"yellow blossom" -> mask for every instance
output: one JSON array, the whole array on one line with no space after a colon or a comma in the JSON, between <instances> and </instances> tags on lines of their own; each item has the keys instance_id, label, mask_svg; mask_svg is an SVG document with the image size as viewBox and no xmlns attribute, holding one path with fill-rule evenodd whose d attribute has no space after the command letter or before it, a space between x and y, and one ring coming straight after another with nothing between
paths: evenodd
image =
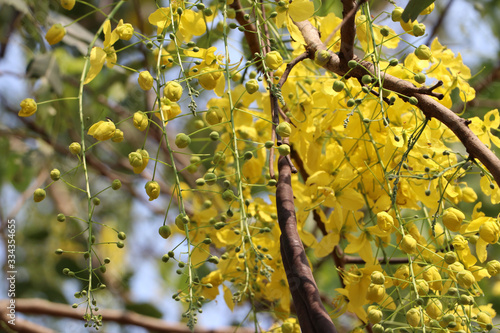
<instances>
[{"instance_id":1,"label":"yellow blossom","mask_svg":"<svg viewBox=\"0 0 500 333\"><path fill-rule=\"evenodd\" d=\"M381 303L385 296L385 287L382 285L371 283L368 288L367 292L366 297L369 302L372 302Z\"/></svg>"},{"instance_id":2,"label":"yellow blossom","mask_svg":"<svg viewBox=\"0 0 500 333\"><path fill-rule=\"evenodd\" d=\"M443 223L450 231L456 232L460 230L461 222L465 219L465 215L460 211L452 207L445 210L442 217Z\"/></svg>"},{"instance_id":3,"label":"yellow blossom","mask_svg":"<svg viewBox=\"0 0 500 333\"><path fill-rule=\"evenodd\" d=\"M183 88L182 87L178 82L174 81L170 81L166 83L166 84L163 91L164 95L164 97L168 98L171 102L175 102L179 101L181 97L183 92Z\"/></svg>"},{"instance_id":4,"label":"yellow blossom","mask_svg":"<svg viewBox=\"0 0 500 333\"><path fill-rule=\"evenodd\" d=\"M57 23L52 26L47 32L45 36L45 38L50 45L53 45L58 43L62 40L66 33L66 31L62 24Z\"/></svg>"},{"instance_id":5,"label":"yellow blossom","mask_svg":"<svg viewBox=\"0 0 500 333\"><path fill-rule=\"evenodd\" d=\"M123 141L124 137L124 133L120 129L116 129L114 134L112 138L110 139L114 142L118 143L122 141Z\"/></svg>"},{"instance_id":6,"label":"yellow blossom","mask_svg":"<svg viewBox=\"0 0 500 333\"><path fill-rule=\"evenodd\" d=\"M271 51L266 54L265 59L266 66L272 70L275 70L279 68L283 63L283 59L279 52L275 51Z\"/></svg>"},{"instance_id":7,"label":"yellow blossom","mask_svg":"<svg viewBox=\"0 0 500 333\"><path fill-rule=\"evenodd\" d=\"M37 104L34 99L29 98L25 98L20 104L21 109L18 114L21 117L28 117L34 114L37 110Z\"/></svg>"},{"instance_id":8,"label":"yellow blossom","mask_svg":"<svg viewBox=\"0 0 500 333\"><path fill-rule=\"evenodd\" d=\"M181 109L177 103L173 102L166 98L162 98L161 101L161 114L158 112L154 114L158 117L158 118L163 120L165 126L168 122L168 121L175 117L181 113Z\"/></svg>"},{"instance_id":9,"label":"yellow blossom","mask_svg":"<svg viewBox=\"0 0 500 333\"><path fill-rule=\"evenodd\" d=\"M435 298L429 298L427 305L425 309L426 313L428 314L430 318L438 320L443 314L443 308L442 304L439 299Z\"/></svg>"},{"instance_id":10,"label":"yellow blossom","mask_svg":"<svg viewBox=\"0 0 500 333\"><path fill-rule=\"evenodd\" d=\"M500 262L496 260L492 260L488 262L486 266L488 272L491 276L495 276L499 274L500 272Z\"/></svg>"},{"instance_id":11,"label":"yellow blossom","mask_svg":"<svg viewBox=\"0 0 500 333\"><path fill-rule=\"evenodd\" d=\"M115 135L116 127L114 123L110 120L106 120L108 121L100 121L94 124L89 128L88 133L88 134L92 136L96 139L100 141L104 141L110 139Z\"/></svg>"},{"instance_id":12,"label":"yellow blossom","mask_svg":"<svg viewBox=\"0 0 500 333\"><path fill-rule=\"evenodd\" d=\"M472 286L476 281L473 274L470 271L466 270L462 270L456 274L456 278L459 285L467 289L471 288Z\"/></svg>"},{"instance_id":13,"label":"yellow blossom","mask_svg":"<svg viewBox=\"0 0 500 333\"><path fill-rule=\"evenodd\" d=\"M115 50L113 46L115 42L119 39L119 35L116 29L112 32L111 29L111 24L109 20L106 20L103 25L103 29L105 37L104 44L103 42L104 48L98 47L93 47L90 54L90 68L85 79L84 84L88 84L90 82L98 75L102 68L106 62L108 68L112 68L115 64L117 62L117 58Z\"/></svg>"},{"instance_id":14,"label":"yellow blossom","mask_svg":"<svg viewBox=\"0 0 500 333\"><path fill-rule=\"evenodd\" d=\"M382 212L377 213L377 224L380 229L384 231L390 231L394 225L394 220L392 216L386 212L382 211Z\"/></svg>"},{"instance_id":15,"label":"yellow blossom","mask_svg":"<svg viewBox=\"0 0 500 333\"><path fill-rule=\"evenodd\" d=\"M129 23L124 24L122 19L121 19L118 24L116 28L116 31L120 39L128 41L129 40L132 38L134 31L134 30L133 26Z\"/></svg>"},{"instance_id":16,"label":"yellow blossom","mask_svg":"<svg viewBox=\"0 0 500 333\"><path fill-rule=\"evenodd\" d=\"M401 244L400 242L400 247L402 251L408 254L412 254L416 253L417 246L417 242L413 236L408 234L402 238Z\"/></svg>"}]
</instances>

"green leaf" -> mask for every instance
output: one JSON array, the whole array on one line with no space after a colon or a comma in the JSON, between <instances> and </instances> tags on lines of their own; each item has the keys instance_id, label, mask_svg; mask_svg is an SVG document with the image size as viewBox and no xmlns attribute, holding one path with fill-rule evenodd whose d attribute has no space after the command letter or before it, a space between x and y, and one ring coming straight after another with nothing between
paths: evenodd
<instances>
[{"instance_id":1,"label":"green leaf","mask_svg":"<svg viewBox=\"0 0 500 333\"><path fill-rule=\"evenodd\" d=\"M404 11L402 15L403 22L414 21L422 11L436 1L434 0L410 0Z\"/></svg>"}]
</instances>

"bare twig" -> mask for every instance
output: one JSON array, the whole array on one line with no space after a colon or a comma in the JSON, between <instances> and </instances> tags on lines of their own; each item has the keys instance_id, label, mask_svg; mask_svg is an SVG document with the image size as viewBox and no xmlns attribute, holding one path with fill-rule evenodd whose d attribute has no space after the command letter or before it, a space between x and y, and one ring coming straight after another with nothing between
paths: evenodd
<instances>
[{"instance_id":1,"label":"bare twig","mask_svg":"<svg viewBox=\"0 0 500 333\"><path fill-rule=\"evenodd\" d=\"M184 324L180 323L169 323L160 319L150 317L138 314L134 312L108 309L104 310L100 309L98 313L102 315L104 321L115 322L124 325L134 325L159 332L178 333L186 333L190 332L189 328ZM16 311L27 314L44 315L82 320L85 313L85 309L74 309L68 305L50 302L42 299L15 299ZM197 327L196 332L203 333L226 333L235 332L236 328L232 327L210 330ZM8 300L0 300L0 318L6 319ZM237 332L249 333L254 331L247 328L238 328ZM35 332L39 333L52 332L51 330L25 331L23 332ZM17 324L8 326L17 331L18 327Z\"/></svg>"},{"instance_id":2,"label":"bare twig","mask_svg":"<svg viewBox=\"0 0 500 333\"><path fill-rule=\"evenodd\" d=\"M353 59L354 53L354 42L356 33L355 26L355 12L357 11L357 7L354 0L342 0L343 8L343 17L344 17L341 28L341 37L340 58L342 63L346 66L349 60Z\"/></svg>"}]
</instances>

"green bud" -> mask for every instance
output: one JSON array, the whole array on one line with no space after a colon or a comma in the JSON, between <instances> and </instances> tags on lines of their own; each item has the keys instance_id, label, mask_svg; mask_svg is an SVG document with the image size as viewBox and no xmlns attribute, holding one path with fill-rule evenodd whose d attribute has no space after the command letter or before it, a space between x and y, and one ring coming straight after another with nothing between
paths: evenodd
<instances>
[{"instance_id":1,"label":"green bud","mask_svg":"<svg viewBox=\"0 0 500 333\"><path fill-rule=\"evenodd\" d=\"M413 96L409 98L408 101L411 105L417 105L418 103L418 99L415 97Z\"/></svg>"},{"instance_id":2,"label":"green bud","mask_svg":"<svg viewBox=\"0 0 500 333\"><path fill-rule=\"evenodd\" d=\"M171 229L168 225L164 225L160 227L158 233L159 231L160 236L165 239L169 238L171 234Z\"/></svg>"},{"instance_id":3,"label":"green bud","mask_svg":"<svg viewBox=\"0 0 500 333\"><path fill-rule=\"evenodd\" d=\"M424 24L420 23L413 25L413 34L415 37L419 37L424 35L426 30L426 28Z\"/></svg>"},{"instance_id":4,"label":"green bud","mask_svg":"<svg viewBox=\"0 0 500 333\"><path fill-rule=\"evenodd\" d=\"M57 249L55 252L55 254L59 255L63 254L64 251L61 249Z\"/></svg>"},{"instance_id":5,"label":"green bud","mask_svg":"<svg viewBox=\"0 0 500 333\"><path fill-rule=\"evenodd\" d=\"M426 79L426 77L424 73L420 72L414 75L414 79L417 83L421 84L425 83Z\"/></svg>"},{"instance_id":6,"label":"green bud","mask_svg":"<svg viewBox=\"0 0 500 333\"><path fill-rule=\"evenodd\" d=\"M291 150L290 151L290 146L287 144L283 144L278 147L278 151L281 156L285 156L289 155Z\"/></svg>"},{"instance_id":7,"label":"green bud","mask_svg":"<svg viewBox=\"0 0 500 333\"><path fill-rule=\"evenodd\" d=\"M50 172L50 176L52 180L56 181L60 179L60 171L58 169L54 169Z\"/></svg>"},{"instance_id":8,"label":"green bud","mask_svg":"<svg viewBox=\"0 0 500 333\"><path fill-rule=\"evenodd\" d=\"M117 235L120 240L125 240L126 238L126 233L124 232L119 232L118 235Z\"/></svg>"},{"instance_id":9,"label":"green bud","mask_svg":"<svg viewBox=\"0 0 500 333\"><path fill-rule=\"evenodd\" d=\"M252 94L258 91L259 89L259 84L257 80L256 79L252 79L248 81L245 84L246 91L250 94Z\"/></svg>"},{"instance_id":10,"label":"green bud","mask_svg":"<svg viewBox=\"0 0 500 333\"><path fill-rule=\"evenodd\" d=\"M396 7L391 14L391 18L393 22L397 22L401 21L402 14L404 10L404 9L400 7Z\"/></svg>"},{"instance_id":11,"label":"green bud","mask_svg":"<svg viewBox=\"0 0 500 333\"><path fill-rule=\"evenodd\" d=\"M64 214L58 214L57 217L57 221L62 222L63 222L67 219L66 218Z\"/></svg>"},{"instance_id":12,"label":"green bud","mask_svg":"<svg viewBox=\"0 0 500 333\"><path fill-rule=\"evenodd\" d=\"M81 146L80 143L76 142L74 142L69 145L69 149L72 154L76 155L80 154L81 150Z\"/></svg>"},{"instance_id":13,"label":"green bud","mask_svg":"<svg viewBox=\"0 0 500 333\"><path fill-rule=\"evenodd\" d=\"M235 197L235 196L232 190L228 189L222 193L222 197L225 201L229 202L233 200Z\"/></svg>"},{"instance_id":14,"label":"green bud","mask_svg":"<svg viewBox=\"0 0 500 333\"><path fill-rule=\"evenodd\" d=\"M178 148L186 148L191 142L191 138L187 135L183 133L180 133L176 135L175 143Z\"/></svg>"},{"instance_id":15,"label":"green bud","mask_svg":"<svg viewBox=\"0 0 500 333\"><path fill-rule=\"evenodd\" d=\"M381 35L385 37L388 37L390 33L390 31L388 27L384 26L380 31Z\"/></svg>"},{"instance_id":16,"label":"green bud","mask_svg":"<svg viewBox=\"0 0 500 333\"><path fill-rule=\"evenodd\" d=\"M215 184L217 180L217 176L213 173L207 173L204 175L204 179L206 183L206 184L211 185Z\"/></svg>"},{"instance_id":17,"label":"green bud","mask_svg":"<svg viewBox=\"0 0 500 333\"><path fill-rule=\"evenodd\" d=\"M366 85L368 85L372 83L373 82L373 78L372 76L367 74L362 77L362 83Z\"/></svg>"},{"instance_id":18,"label":"green bud","mask_svg":"<svg viewBox=\"0 0 500 333\"><path fill-rule=\"evenodd\" d=\"M206 16L212 16L213 14L213 12L211 8L206 8L203 10L203 14Z\"/></svg>"},{"instance_id":19,"label":"green bud","mask_svg":"<svg viewBox=\"0 0 500 333\"><path fill-rule=\"evenodd\" d=\"M291 128L290 124L287 122L281 122L276 128L276 134L277 134L282 137L289 137L291 134L292 129Z\"/></svg>"},{"instance_id":20,"label":"green bud","mask_svg":"<svg viewBox=\"0 0 500 333\"><path fill-rule=\"evenodd\" d=\"M356 68L358 66L358 62L354 60L350 60L348 63L348 67L352 69Z\"/></svg>"},{"instance_id":21,"label":"green bud","mask_svg":"<svg viewBox=\"0 0 500 333\"><path fill-rule=\"evenodd\" d=\"M421 60L429 60L432 56L432 52L428 46L424 45L421 45L417 47L414 52L417 57Z\"/></svg>"},{"instance_id":22,"label":"green bud","mask_svg":"<svg viewBox=\"0 0 500 333\"><path fill-rule=\"evenodd\" d=\"M113 190L117 190L121 188L122 185L120 180L119 179L115 179L115 181L114 179L111 186Z\"/></svg>"},{"instance_id":23,"label":"green bud","mask_svg":"<svg viewBox=\"0 0 500 333\"><path fill-rule=\"evenodd\" d=\"M220 137L219 133L216 131L212 131L209 135L210 139L213 141L217 141Z\"/></svg>"},{"instance_id":24,"label":"green bud","mask_svg":"<svg viewBox=\"0 0 500 333\"><path fill-rule=\"evenodd\" d=\"M46 193L44 189L39 188L34 191L34 197L33 195L34 201L35 202L41 202L46 197Z\"/></svg>"},{"instance_id":25,"label":"green bud","mask_svg":"<svg viewBox=\"0 0 500 333\"><path fill-rule=\"evenodd\" d=\"M319 66L323 66L327 64L330 60L332 56L329 51L325 50L319 50L315 52L315 56L314 60L317 65Z\"/></svg>"},{"instance_id":26,"label":"green bud","mask_svg":"<svg viewBox=\"0 0 500 333\"><path fill-rule=\"evenodd\" d=\"M269 149L273 147L274 146L274 142L272 141L266 141L264 145L265 147L265 148Z\"/></svg>"},{"instance_id":27,"label":"green bud","mask_svg":"<svg viewBox=\"0 0 500 333\"><path fill-rule=\"evenodd\" d=\"M337 80L335 82L334 80L333 86L333 90L337 92L341 92L344 88L345 87L345 83L343 81Z\"/></svg>"},{"instance_id":28,"label":"green bud","mask_svg":"<svg viewBox=\"0 0 500 333\"><path fill-rule=\"evenodd\" d=\"M195 180L196 185L198 186L202 186L206 184L205 179L201 178L199 178Z\"/></svg>"}]
</instances>

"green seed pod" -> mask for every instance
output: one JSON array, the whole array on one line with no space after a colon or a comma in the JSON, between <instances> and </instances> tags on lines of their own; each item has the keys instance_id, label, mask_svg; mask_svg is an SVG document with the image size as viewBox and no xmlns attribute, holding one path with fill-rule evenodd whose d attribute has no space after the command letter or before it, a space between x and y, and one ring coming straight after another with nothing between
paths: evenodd
<instances>
[{"instance_id":1,"label":"green seed pod","mask_svg":"<svg viewBox=\"0 0 500 333\"><path fill-rule=\"evenodd\" d=\"M206 184L211 185L215 184L217 180L217 176L213 173L207 173L204 175L204 179L206 183Z\"/></svg>"},{"instance_id":2,"label":"green seed pod","mask_svg":"<svg viewBox=\"0 0 500 333\"><path fill-rule=\"evenodd\" d=\"M77 155L80 154L81 151L81 147L80 143L76 142L74 142L69 145L69 150L73 155Z\"/></svg>"},{"instance_id":3,"label":"green seed pod","mask_svg":"<svg viewBox=\"0 0 500 333\"><path fill-rule=\"evenodd\" d=\"M325 50L319 50L315 52L315 56L314 60L317 65L319 66L323 66L327 64L330 60L332 56L329 51Z\"/></svg>"},{"instance_id":4,"label":"green seed pod","mask_svg":"<svg viewBox=\"0 0 500 333\"><path fill-rule=\"evenodd\" d=\"M281 122L276 128L276 134L277 134L282 137L289 137L291 134L292 129L289 123L287 122Z\"/></svg>"},{"instance_id":5,"label":"green seed pod","mask_svg":"<svg viewBox=\"0 0 500 333\"><path fill-rule=\"evenodd\" d=\"M291 150L290 151L290 146L287 144L282 144L282 145L278 147L278 151L281 156L285 156L289 155Z\"/></svg>"},{"instance_id":6,"label":"green seed pod","mask_svg":"<svg viewBox=\"0 0 500 333\"><path fill-rule=\"evenodd\" d=\"M58 169L54 169L50 172L50 176L52 180L56 181L60 179L60 171Z\"/></svg>"},{"instance_id":7,"label":"green seed pod","mask_svg":"<svg viewBox=\"0 0 500 333\"><path fill-rule=\"evenodd\" d=\"M34 201L35 202L41 202L46 197L46 193L44 189L39 188L34 191L34 197L33 195Z\"/></svg>"},{"instance_id":8,"label":"green seed pod","mask_svg":"<svg viewBox=\"0 0 500 333\"><path fill-rule=\"evenodd\" d=\"M121 188L122 185L120 180L119 179L115 179L115 181L114 179L111 186L113 190L117 190Z\"/></svg>"},{"instance_id":9,"label":"green seed pod","mask_svg":"<svg viewBox=\"0 0 500 333\"><path fill-rule=\"evenodd\" d=\"M344 88L345 87L345 83L343 81L337 80L335 81L334 81L332 89L337 92L341 92Z\"/></svg>"},{"instance_id":10,"label":"green seed pod","mask_svg":"<svg viewBox=\"0 0 500 333\"><path fill-rule=\"evenodd\" d=\"M206 260L211 263L218 264L219 262L219 258L216 256L211 256Z\"/></svg>"},{"instance_id":11,"label":"green seed pod","mask_svg":"<svg viewBox=\"0 0 500 333\"><path fill-rule=\"evenodd\" d=\"M186 148L191 142L191 138L187 135L183 133L178 133L176 136L175 143L178 148Z\"/></svg>"},{"instance_id":12,"label":"green seed pod","mask_svg":"<svg viewBox=\"0 0 500 333\"><path fill-rule=\"evenodd\" d=\"M258 91L259 89L259 84L257 80L256 79L252 79L248 81L245 84L246 91L250 94L252 94Z\"/></svg>"},{"instance_id":13,"label":"green seed pod","mask_svg":"<svg viewBox=\"0 0 500 333\"><path fill-rule=\"evenodd\" d=\"M160 236L165 239L169 238L172 232L171 233L171 229L168 225L164 225L160 227L158 233L159 231Z\"/></svg>"}]
</instances>

